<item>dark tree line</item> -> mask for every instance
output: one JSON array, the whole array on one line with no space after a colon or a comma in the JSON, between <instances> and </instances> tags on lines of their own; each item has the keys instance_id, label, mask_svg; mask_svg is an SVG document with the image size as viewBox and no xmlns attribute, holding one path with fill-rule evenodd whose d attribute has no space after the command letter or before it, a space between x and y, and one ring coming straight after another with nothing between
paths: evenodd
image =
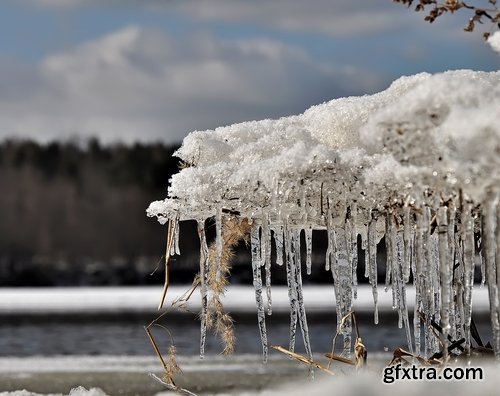
<instances>
[{"instance_id":1,"label":"dark tree line","mask_svg":"<svg viewBox=\"0 0 500 396\"><path fill-rule=\"evenodd\" d=\"M160 280L149 276L162 254L164 241L164 228L154 220L146 217L145 211L150 201L165 198L170 175L178 170L178 159L171 156L177 147L158 144L146 144L103 146L96 140L91 140L83 147L75 143L53 143L42 145L29 141L4 141L0 147L0 285L98 283L146 283Z\"/></svg>"}]
</instances>

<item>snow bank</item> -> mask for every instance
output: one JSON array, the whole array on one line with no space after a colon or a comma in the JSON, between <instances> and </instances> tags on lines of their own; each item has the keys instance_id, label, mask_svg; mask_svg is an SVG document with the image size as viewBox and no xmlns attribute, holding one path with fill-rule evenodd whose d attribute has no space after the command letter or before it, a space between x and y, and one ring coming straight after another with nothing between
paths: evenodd
<instances>
[{"instance_id":1,"label":"snow bank","mask_svg":"<svg viewBox=\"0 0 500 396\"><path fill-rule=\"evenodd\" d=\"M107 396L101 389L97 388L92 388L88 390L81 386L70 390L68 396ZM18 390L20 391L6 392L0 392L0 396L65 396L61 394L49 394L43 395L38 393L34 393L26 390Z\"/></svg>"},{"instance_id":2,"label":"snow bank","mask_svg":"<svg viewBox=\"0 0 500 396\"><path fill-rule=\"evenodd\" d=\"M179 220L197 219L201 246L200 263L202 302L202 324L208 316L208 298L214 290L206 276L210 267L205 234L205 219L216 219L216 245L220 259L225 217L234 216L249 222L256 304L264 354L268 353L264 309L271 313L271 251L275 252L276 264L286 264L291 321L290 350L294 347L297 324L301 327L307 353L311 356L302 285L301 244L305 241L307 273L311 272L312 229L327 230L328 240L325 267L333 276L337 319L344 338L344 354L350 353L352 328L349 320L341 321L353 308L357 296L358 234L365 252L365 274L372 287L375 323L378 319L377 243L384 237L387 253L385 286L392 291L392 304L406 330L409 349L428 355L442 348L439 339L428 331L432 320L441 323L445 338L465 339L465 349L469 348L474 270L476 261L480 262L489 297L495 352L500 356L500 266L500 232L498 203L500 191L500 72L479 72L464 70L431 75L424 73L398 79L386 90L375 95L337 99L311 108L300 115L271 120L247 122L209 131L196 131L187 136L176 154L184 163L184 168L172 177L166 200L151 203L147 211L148 216L156 216L161 223L171 220L175 231ZM411 278L415 288L413 324L409 322L407 286ZM205 331L202 327L202 346Z\"/></svg>"},{"instance_id":3,"label":"snow bank","mask_svg":"<svg viewBox=\"0 0 500 396\"><path fill-rule=\"evenodd\" d=\"M324 197L334 194L341 199L353 200L370 210L376 202L386 202L390 196L398 197L410 193L414 199L419 199L423 190L430 188L462 188L479 201L489 186L499 181L500 119L500 72L454 71L435 75L424 73L398 79L386 90L375 95L337 99L309 109L301 115L272 120L247 122L207 131L195 131L186 137L176 155L189 166L172 177L167 200L152 203L147 212L149 216L157 216L162 223L173 217L203 219L215 215L218 207L240 212L243 216L254 218L263 208L280 206L282 216L298 214L297 200L301 198L298 185L305 185L307 202L319 202L322 183ZM317 218L321 212L315 203L308 211L308 217Z\"/></svg>"}]
</instances>

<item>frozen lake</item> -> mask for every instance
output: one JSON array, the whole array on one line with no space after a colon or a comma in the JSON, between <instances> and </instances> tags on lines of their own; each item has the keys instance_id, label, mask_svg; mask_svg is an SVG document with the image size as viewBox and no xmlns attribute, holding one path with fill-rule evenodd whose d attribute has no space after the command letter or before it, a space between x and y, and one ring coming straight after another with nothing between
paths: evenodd
<instances>
[{"instance_id":1,"label":"frozen lake","mask_svg":"<svg viewBox=\"0 0 500 396\"><path fill-rule=\"evenodd\" d=\"M53 289L0 289L0 356L109 355L149 355L153 352L143 328L159 315L156 309L160 295L160 287L146 288L75 288ZM380 351L406 345L405 332L397 327L397 312L391 309L391 293L379 292L380 325L373 325L373 305L370 287L359 288L358 299L355 304L362 338L369 351ZM305 287L304 294L313 351L320 353L330 351L332 338L335 333L336 319L334 308L333 288L326 286ZM261 351L253 291L252 287L232 287L227 293L225 304L235 320L237 354L259 354ZM159 322L171 332L180 355L191 356L198 354L200 325L196 315L199 310L198 295L196 291L187 307L190 312L173 308ZM287 345L289 332L288 299L286 288L276 287L273 291L273 315L266 318L270 344ZM486 288L475 288L474 293L474 317L483 337L489 339L489 320L486 312L487 298ZM217 355L221 349L218 340L208 337L206 353ZM188 288L179 286L170 288L166 306ZM170 341L167 333L160 329L154 333L159 343ZM298 348L302 348L302 340L298 332L297 341ZM412 293L409 289L409 304L411 309Z\"/></svg>"}]
</instances>

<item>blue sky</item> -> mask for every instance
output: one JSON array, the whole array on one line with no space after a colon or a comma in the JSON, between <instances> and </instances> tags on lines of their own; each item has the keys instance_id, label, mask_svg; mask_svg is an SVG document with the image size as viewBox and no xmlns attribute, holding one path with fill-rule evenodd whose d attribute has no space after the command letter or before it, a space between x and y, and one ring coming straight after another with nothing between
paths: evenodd
<instances>
[{"instance_id":1,"label":"blue sky","mask_svg":"<svg viewBox=\"0 0 500 396\"><path fill-rule=\"evenodd\" d=\"M207 129L247 120L278 117L301 112L312 105L341 96L367 94L383 89L401 75L457 69L497 70L500 59L483 41L479 33L462 32L468 15L444 16L432 25L423 21L423 15L387 0L254 0L1 0L0 12L0 139L8 137L32 138L41 141L96 136L104 142L123 141L150 141L179 142L189 131Z\"/></svg>"}]
</instances>

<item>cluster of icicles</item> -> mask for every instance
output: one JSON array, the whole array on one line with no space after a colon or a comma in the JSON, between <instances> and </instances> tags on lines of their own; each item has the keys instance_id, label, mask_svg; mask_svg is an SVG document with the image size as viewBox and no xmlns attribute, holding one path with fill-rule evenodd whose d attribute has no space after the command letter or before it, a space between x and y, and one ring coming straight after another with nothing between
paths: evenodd
<instances>
[{"instance_id":1,"label":"cluster of icicles","mask_svg":"<svg viewBox=\"0 0 500 396\"><path fill-rule=\"evenodd\" d=\"M405 328L409 351L418 355L428 356L440 350L447 351L448 341L465 338L465 351L470 353L470 335L475 264L481 267L482 282L488 286L493 337L492 343L496 356L500 354L500 307L499 303L500 269L496 265L500 260L500 215L498 192L490 192L481 205L464 198L460 191L444 199L442 195L432 194L418 204L410 199L392 202L368 210L355 202L332 203L329 196L312 222L305 211L294 215L286 211L263 209L247 214L252 225L250 237L254 287L259 328L265 361L268 353L266 315L272 314L271 272L274 265L286 267L290 312L290 331L289 350L294 351L297 329L299 324L307 355L312 359L312 354L302 288L301 258L301 233L304 233L307 275L312 271L312 230L326 230L328 237L325 269L332 274L335 294L338 331L343 337L343 355L350 356L352 346L352 324L350 320L342 320L352 309L357 296L358 234L365 254L365 276L373 288L374 320L378 324L377 244L384 237L387 255L385 289L392 291L393 309L398 311L400 328ZM209 292L207 286L208 250L204 227L206 219L199 219L198 226L201 247L200 262L202 306L201 319L201 357L204 353ZM219 206L215 215L216 227L216 245L219 252L222 248L222 219L228 211ZM409 318L406 289L411 279L416 292L412 324ZM431 320L441 325L443 332L441 341L430 328ZM271 263L272 243L275 254Z\"/></svg>"}]
</instances>

